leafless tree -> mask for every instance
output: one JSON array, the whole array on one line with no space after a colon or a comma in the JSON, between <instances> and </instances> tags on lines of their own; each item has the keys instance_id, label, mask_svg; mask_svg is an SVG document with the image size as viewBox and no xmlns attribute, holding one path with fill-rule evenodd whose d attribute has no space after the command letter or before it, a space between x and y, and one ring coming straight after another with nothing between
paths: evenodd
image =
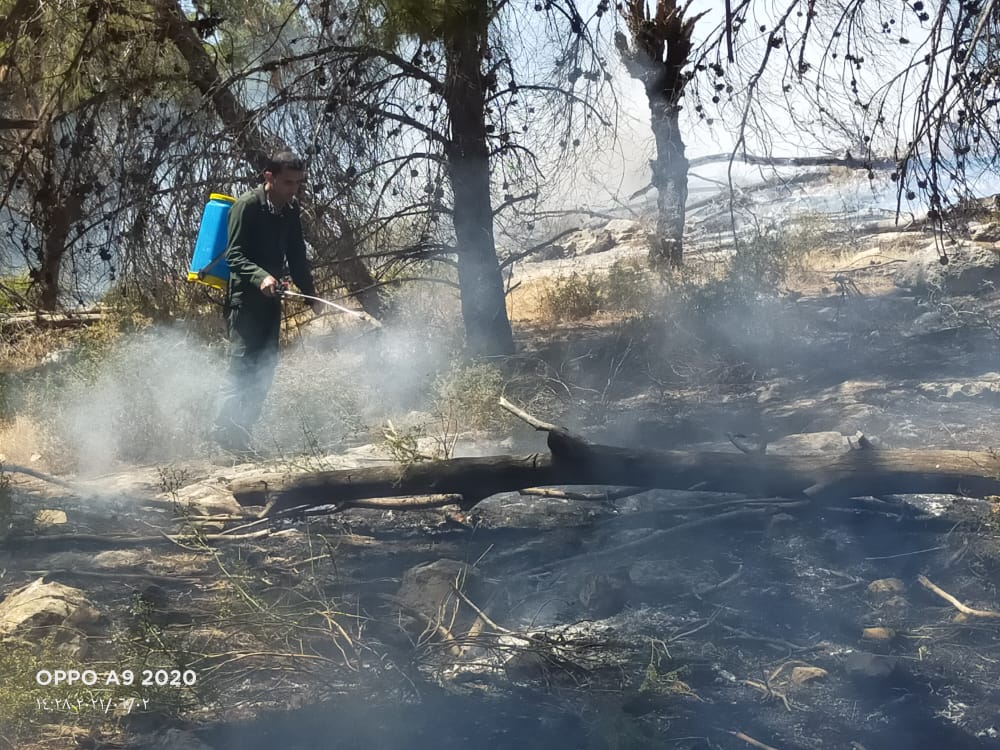
<instances>
[{"instance_id":1,"label":"leafless tree","mask_svg":"<svg viewBox=\"0 0 1000 750\"><path fill-rule=\"evenodd\" d=\"M889 162L899 201L926 198L932 218L944 218L944 209L969 196L968 174L973 161L981 173L997 159L997 44L1000 13L996 2L878 2L854 0L826 4L808 0L727 2L715 26L695 35L695 25L708 23L704 13L693 13L691 1L657 0L654 11L638 0L619 5L628 33L616 32L616 44L631 74L643 81L649 98L657 152L652 181L659 191L659 243L653 253L653 262L680 262L687 163L678 124L684 96L701 124L721 125L736 135L730 160L761 161L778 144L797 144L845 166L873 171Z\"/></svg>"}]
</instances>

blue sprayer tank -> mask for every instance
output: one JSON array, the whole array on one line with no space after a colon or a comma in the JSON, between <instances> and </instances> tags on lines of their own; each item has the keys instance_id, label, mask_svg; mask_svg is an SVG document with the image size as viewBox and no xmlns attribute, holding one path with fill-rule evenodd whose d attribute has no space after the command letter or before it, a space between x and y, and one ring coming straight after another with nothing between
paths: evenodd
<instances>
[{"instance_id":1,"label":"blue sprayer tank","mask_svg":"<svg viewBox=\"0 0 1000 750\"><path fill-rule=\"evenodd\" d=\"M236 199L224 194L212 193L204 211L192 259L188 273L188 281L204 284L217 289L226 290L229 278L229 269L225 257L228 235L228 213Z\"/></svg>"}]
</instances>

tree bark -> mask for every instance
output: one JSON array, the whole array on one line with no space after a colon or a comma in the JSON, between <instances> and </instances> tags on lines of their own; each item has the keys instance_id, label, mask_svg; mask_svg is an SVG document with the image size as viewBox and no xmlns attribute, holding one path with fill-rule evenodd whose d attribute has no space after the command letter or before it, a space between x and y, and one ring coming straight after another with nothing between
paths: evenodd
<instances>
[{"instance_id":1,"label":"tree bark","mask_svg":"<svg viewBox=\"0 0 1000 750\"><path fill-rule=\"evenodd\" d=\"M686 216L686 205L688 193L688 161L685 156L685 147L679 126L679 106L675 103L664 102L652 97L649 102L657 151L657 158L651 162L652 184L657 190L657 227L656 240L650 248L650 263L655 268L682 266L683 254L683 238Z\"/></svg>"},{"instance_id":2,"label":"tree bark","mask_svg":"<svg viewBox=\"0 0 1000 750\"><path fill-rule=\"evenodd\" d=\"M462 495L461 506L466 509L497 493L547 485L623 485L707 492L736 492L755 497L777 496L821 500L867 495L922 493L946 493L982 497L1000 494L1000 458L990 452L942 450L856 450L831 458L757 455L729 452L696 452L636 450L587 443L557 428L548 433L550 455L498 456L417 463L402 467L378 467L313 473L295 478L280 474L235 481L229 487L240 505L267 506L267 514L298 506L336 505L369 498L438 494Z\"/></svg>"},{"instance_id":3,"label":"tree bark","mask_svg":"<svg viewBox=\"0 0 1000 750\"><path fill-rule=\"evenodd\" d=\"M45 198L41 203L43 218L40 247L38 251L39 267L34 273L39 286L39 299L40 309L53 311L57 308L60 289L60 280L62 261L68 249L67 244L71 228L82 216L83 202L81 196L74 192L67 195L63 193L63 189L74 185L55 185L51 183L51 171L46 178L47 183L43 189ZM46 158L50 165L54 162L53 154L47 153ZM51 141L51 130L48 139Z\"/></svg>"},{"instance_id":4,"label":"tree bark","mask_svg":"<svg viewBox=\"0 0 1000 750\"><path fill-rule=\"evenodd\" d=\"M615 44L630 75L643 83L651 114L651 123L658 155L652 162L652 184L658 191L657 203L658 213L656 239L650 248L650 261L653 268L676 267L682 264L688 165L679 124L680 103L688 80L684 71L692 51L691 39L695 23L702 15L685 16L690 4L680 4L675 0L657 0L653 14L645 0L628 0L618 6L624 16L631 38L631 44L622 32L615 33Z\"/></svg>"},{"instance_id":5,"label":"tree bark","mask_svg":"<svg viewBox=\"0 0 1000 750\"><path fill-rule=\"evenodd\" d=\"M458 269L462 311L466 334L466 344L470 354L491 356L512 354L514 350L512 330L507 313L503 282L496 251L490 185L489 153L485 121L486 85L482 75L479 45L487 32L483 31L458 34L444 44L447 66L444 96L450 116L451 138L444 148L454 200L453 220L458 250Z\"/></svg>"},{"instance_id":6,"label":"tree bark","mask_svg":"<svg viewBox=\"0 0 1000 750\"><path fill-rule=\"evenodd\" d=\"M262 172L273 148L285 145L266 137L255 123L252 115L224 84L212 59L187 19L181 6L174 0L156 0L155 8L160 28L188 64L190 82L205 96L211 100L218 116L242 150L245 159L253 169ZM352 295L356 297L366 312L376 319L384 317L389 309L389 302L367 267L358 255L356 246L335 240L336 232L326 223L318 221L318 226L306 226L306 239L315 246L329 245L337 248L336 272Z\"/></svg>"}]
</instances>

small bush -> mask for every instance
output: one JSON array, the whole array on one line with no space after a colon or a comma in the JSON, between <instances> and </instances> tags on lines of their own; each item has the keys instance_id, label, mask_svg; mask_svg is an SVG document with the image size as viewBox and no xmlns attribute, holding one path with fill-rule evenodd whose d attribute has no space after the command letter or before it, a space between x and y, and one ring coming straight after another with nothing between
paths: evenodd
<instances>
[{"instance_id":1,"label":"small bush","mask_svg":"<svg viewBox=\"0 0 1000 750\"><path fill-rule=\"evenodd\" d=\"M776 227L772 226L760 230L748 240L742 241L732 259L729 271L729 278L732 283L750 293L763 293L776 291L787 278L796 262L801 257L803 248L798 246L787 234Z\"/></svg>"},{"instance_id":2,"label":"small bush","mask_svg":"<svg viewBox=\"0 0 1000 750\"><path fill-rule=\"evenodd\" d=\"M616 312L643 311L648 309L656 291L653 280L644 263L636 259L621 259L611 265L605 281L605 297L608 310Z\"/></svg>"},{"instance_id":3,"label":"small bush","mask_svg":"<svg viewBox=\"0 0 1000 750\"><path fill-rule=\"evenodd\" d=\"M29 277L25 274L16 276L0 276L0 312L9 312L19 309L25 301L31 304L31 285Z\"/></svg>"},{"instance_id":4,"label":"small bush","mask_svg":"<svg viewBox=\"0 0 1000 750\"><path fill-rule=\"evenodd\" d=\"M540 302L541 311L546 318L553 321L579 320L591 316L606 308L606 293L601 279L596 273L580 274L574 272L569 276L558 280L547 286L541 295Z\"/></svg>"},{"instance_id":5,"label":"small bush","mask_svg":"<svg viewBox=\"0 0 1000 750\"><path fill-rule=\"evenodd\" d=\"M509 424L508 415L497 405L504 390L504 380L502 372L495 365L484 363L475 363L468 365L455 365L449 370L438 376L435 382L435 408L441 418L457 426L469 429L481 429L500 428Z\"/></svg>"},{"instance_id":6,"label":"small bush","mask_svg":"<svg viewBox=\"0 0 1000 750\"><path fill-rule=\"evenodd\" d=\"M616 260L606 272L575 273L552 282L545 287L540 296L540 308L544 318L556 322L585 319L601 312L616 313L641 312L649 309L651 300L655 297L656 289L653 278L641 260L633 258Z\"/></svg>"}]
</instances>

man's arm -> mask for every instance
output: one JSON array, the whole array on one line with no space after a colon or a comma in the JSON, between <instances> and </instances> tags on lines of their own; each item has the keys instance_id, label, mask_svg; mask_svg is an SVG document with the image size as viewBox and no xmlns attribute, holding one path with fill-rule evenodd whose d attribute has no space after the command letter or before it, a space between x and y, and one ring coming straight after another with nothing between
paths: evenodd
<instances>
[{"instance_id":1,"label":"man's arm","mask_svg":"<svg viewBox=\"0 0 1000 750\"><path fill-rule=\"evenodd\" d=\"M226 259L232 273L236 274L244 283L248 283L256 288L260 288L261 284L270 274L251 259L252 245L255 234L260 234L255 228L252 211L247 208L251 205L246 202L237 202L230 211L228 219L228 242L226 252Z\"/></svg>"},{"instance_id":2,"label":"man's arm","mask_svg":"<svg viewBox=\"0 0 1000 750\"><path fill-rule=\"evenodd\" d=\"M292 216L288 245L286 251L286 258L290 274L294 283L303 294L315 295L315 288L306 253L300 214L296 210Z\"/></svg>"}]
</instances>

